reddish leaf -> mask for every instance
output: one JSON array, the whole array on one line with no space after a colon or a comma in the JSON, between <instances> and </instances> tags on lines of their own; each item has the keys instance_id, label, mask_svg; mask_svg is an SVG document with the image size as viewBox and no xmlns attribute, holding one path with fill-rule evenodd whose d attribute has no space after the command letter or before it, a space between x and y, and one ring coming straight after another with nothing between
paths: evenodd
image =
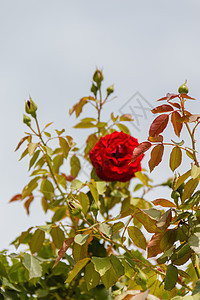
<instances>
[{"instance_id":1,"label":"reddish leaf","mask_svg":"<svg viewBox=\"0 0 200 300\"><path fill-rule=\"evenodd\" d=\"M158 101L168 100L167 99L166 95L165 97L163 97L157 100Z\"/></svg>"},{"instance_id":2,"label":"reddish leaf","mask_svg":"<svg viewBox=\"0 0 200 300\"><path fill-rule=\"evenodd\" d=\"M66 175L65 173L61 173L61 174L66 180L67 181L71 182L72 181L75 179L72 175Z\"/></svg>"},{"instance_id":3,"label":"reddish leaf","mask_svg":"<svg viewBox=\"0 0 200 300\"><path fill-rule=\"evenodd\" d=\"M145 152L151 147L151 143L149 142L143 142L141 143L135 148L133 152L132 161L136 160L139 156Z\"/></svg>"},{"instance_id":4,"label":"reddish leaf","mask_svg":"<svg viewBox=\"0 0 200 300\"><path fill-rule=\"evenodd\" d=\"M158 106L150 111L153 113L153 114L165 112L169 112L174 110L172 106L167 104L163 104L163 105Z\"/></svg>"},{"instance_id":5,"label":"reddish leaf","mask_svg":"<svg viewBox=\"0 0 200 300\"><path fill-rule=\"evenodd\" d=\"M175 98L178 97L178 94L168 93L167 93L166 97L168 98L165 100L170 101L170 100Z\"/></svg>"},{"instance_id":6,"label":"reddish leaf","mask_svg":"<svg viewBox=\"0 0 200 300\"><path fill-rule=\"evenodd\" d=\"M53 267L55 267L58 263L62 257L63 257L67 250L71 245L74 239L74 237L73 237L66 239L63 243L63 245L59 251L58 252L58 257L56 259L55 263Z\"/></svg>"},{"instance_id":7,"label":"reddish leaf","mask_svg":"<svg viewBox=\"0 0 200 300\"><path fill-rule=\"evenodd\" d=\"M164 148L163 144L158 144L160 145L156 145L152 150L151 153L151 157L149 161L149 165L150 171L151 173L152 171L162 160L163 152L164 152Z\"/></svg>"},{"instance_id":8,"label":"reddish leaf","mask_svg":"<svg viewBox=\"0 0 200 300\"><path fill-rule=\"evenodd\" d=\"M168 124L169 116L168 114L165 114L158 116L153 122L150 127L149 134L149 136L153 137L160 134L162 132L163 132L167 125Z\"/></svg>"},{"instance_id":9,"label":"reddish leaf","mask_svg":"<svg viewBox=\"0 0 200 300\"><path fill-rule=\"evenodd\" d=\"M15 201L22 200L22 194L15 194L17 195L13 196L9 202L10 203Z\"/></svg>"},{"instance_id":10,"label":"reddish leaf","mask_svg":"<svg viewBox=\"0 0 200 300\"><path fill-rule=\"evenodd\" d=\"M27 214L28 216L30 212L29 213L29 208L31 203L34 199L34 198L33 194L30 194L29 198L25 201L24 206L26 210Z\"/></svg>"},{"instance_id":11,"label":"reddish leaf","mask_svg":"<svg viewBox=\"0 0 200 300\"><path fill-rule=\"evenodd\" d=\"M163 136L161 135L157 135L153 137L149 136L148 139L150 142L163 142Z\"/></svg>"},{"instance_id":12,"label":"reddish leaf","mask_svg":"<svg viewBox=\"0 0 200 300\"><path fill-rule=\"evenodd\" d=\"M18 144L15 150L16 152L18 150L23 143L23 142L29 138L29 134L28 136L23 137Z\"/></svg>"},{"instance_id":13,"label":"reddish leaf","mask_svg":"<svg viewBox=\"0 0 200 300\"><path fill-rule=\"evenodd\" d=\"M180 104L175 102L176 103L171 102L167 102L169 103L175 107L179 109L181 108Z\"/></svg>"},{"instance_id":14,"label":"reddish leaf","mask_svg":"<svg viewBox=\"0 0 200 300\"><path fill-rule=\"evenodd\" d=\"M180 166L182 159L182 154L181 149L177 146L173 148L171 153L170 156L170 169L173 171Z\"/></svg>"},{"instance_id":15,"label":"reddish leaf","mask_svg":"<svg viewBox=\"0 0 200 300\"><path fill-rule=\"evenodd\" d=\"M181 115L176 111L174 111L171 116L171 120L174 130L175 134L179 137L180 137L180 133L182 129L183 125L183 124L177 121L177 120L181 118Z\"/></svg>"},{"instance_id":16,"label":"reddish leaf","mask_svg":"<svg viewBox=\"0 0 200 300\"><path fill-rule=\"evenodd\" d=\"M152 237L150 241L148 242L147 249L147 256L148 258L157 256L158 254L162 253L162 250L160 248L160 241L163 236L163 233L155 233Z\"/></svg>"},{"instance_id":17,"label":"reddish leaf","mask_svg":"<svg viewBox=\"0 0 200 300\"><path fill-rule=\"evenodd\" d=\"M197 99L193 98L186 94L181 94L181 97L184 98L192 100L196 100Z\"/></svg>"},{"instance_id":18,"label":"reddish leaf","mask_svg":"<svg viewBox=\"0 0 200 300\"><path fill-rule=\"evenodd\" d=\"M158 205L162 206L163 207L172 207L176 208L176 205L170 201L166 199L160 198L158 199L157 199L151 202L153 203L153 204L157 206Z\"/></svg>"}]
</instances>

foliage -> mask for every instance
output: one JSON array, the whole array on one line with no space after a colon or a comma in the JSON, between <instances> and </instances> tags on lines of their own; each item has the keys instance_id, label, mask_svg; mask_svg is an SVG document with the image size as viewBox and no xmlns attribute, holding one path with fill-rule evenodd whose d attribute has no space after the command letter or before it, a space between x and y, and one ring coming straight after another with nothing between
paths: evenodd
<instances>
[{"instance_id":1,"label":"foliage","mask_svg":"<svg viewBox=\"0 0 200 300\"><path fill-rule=\"evenodd\" d=\"M132 162L151 148L149 164L150 173L161 163L165 147L172 146L169 161L169 166L175 176L163 183L154 185L145 170L135 173L134 195L129 182L106 182L99 179L93 167L90 179L83 182L79 176L81 169L80 151L72 137L66 134L64 129L49 133L50 122L41 131L37 116L37 107L31 98L26 102L24 122L30 131L20 140L16 150L26 143L26 147L21 155L20 161L26 156L30 159L29 164L30 180L20 193L14 196L9 202L22 201L28 215L30 211L30 205L39 194L43 211L53 211L52 219L46 224L26 229L11 243L16 247L16 253L9 253L5 250L0 253L0 274L1 280L0 299L73 299L187 299L187 294L192 294L191 299L200 299L200 271L199 267L200 243L200 211L199 207L200 195L198 188L200 172L194 135L200 122L200 115L193 114L186 110L185 105L195 99L186 94L169 94L157 101L165 101L165 103L154 108L151 113L158 114L150 126L148 140L141 143L133 150ZM74 114L78 119L85 105L92 105L98 117L89 117L81 119L74 127L80 129L88 129L92 130L87 139L84 150L84 159L90 162L89 154L100 138L117 130L130 135L129 129L123 122L133 122L131 115L116 116L112 112L110 122L102 121L101 116L102 109L111 98L114 91L113 85L107 88L105 98L102 97L103 73L99 70L95 70L91 89L92 95L81 98L70 110L70 115ZM191 139L191 147L185 146L183 142L164 142L163 132L171 121L174 134L180 138L184 126ZM171 199L157 198L150 202L145 199L148 192L159 186L171 190ZM176 172L183 162L183 157L190 160L192 166L183 174ZM17 252L19 245L26 247L27 251ZM143 195L135 197L136 192ZM62 170L69 170L65 174Z\"/></svg>"}]
</instances>

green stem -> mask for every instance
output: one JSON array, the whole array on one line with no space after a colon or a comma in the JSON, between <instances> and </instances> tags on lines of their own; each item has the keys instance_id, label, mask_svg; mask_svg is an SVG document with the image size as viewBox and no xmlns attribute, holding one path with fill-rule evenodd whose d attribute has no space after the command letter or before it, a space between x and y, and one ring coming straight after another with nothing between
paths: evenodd
<instances>
[{"instance_id":1,"label":"green stem","mask_svg":"<svg viewBox=\"0 0 200 300\"><path fill-rule=\"evenodd\" d=\"M184 122L184 124L185 124L191 139L192 143L193 154L194 160L196 166L199 167L199 164L196 157L195 141L194 138L194 130L192 133L189 126L187 122ZM180 99L181 103L182 112L183 116L185 116L184 103L185 99L184 101L184 98L182 98Z\"/></svg>"},{"instance_id":2,"label":"green stem","mask_svg":"<svg viewBox=\"0 0 200 300\"><path fill-rule=\"evenodd\" d=\"M194 252L191 258L192 263L196 273L198 280L200 277L200 273L199 264L197 260L197 257L195 253Z\"/></svg>"}]
</instances>

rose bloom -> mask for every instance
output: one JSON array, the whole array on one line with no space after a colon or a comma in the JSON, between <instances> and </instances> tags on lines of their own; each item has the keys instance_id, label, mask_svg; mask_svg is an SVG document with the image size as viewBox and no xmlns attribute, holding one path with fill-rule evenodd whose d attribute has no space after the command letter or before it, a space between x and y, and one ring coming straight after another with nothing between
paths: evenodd
<instances>
[{"instance_id":1,"label":"rose bloom","mask_svg":"<svg viewBox=\"0 0 200 300\"><path fill-rule=\"evenodd\" d=\"M140 155L135 161L131 162L133 151L139 144L137 139L125 133L116 131L101 138L94 147L89 154L89 156L93 166L96 168L96 172L99 178L105 181L117 181L124 182L128 181L133 177L135 177L135 172L141 171L141 161L145 154Z\"/></svg>"}]
</instances>

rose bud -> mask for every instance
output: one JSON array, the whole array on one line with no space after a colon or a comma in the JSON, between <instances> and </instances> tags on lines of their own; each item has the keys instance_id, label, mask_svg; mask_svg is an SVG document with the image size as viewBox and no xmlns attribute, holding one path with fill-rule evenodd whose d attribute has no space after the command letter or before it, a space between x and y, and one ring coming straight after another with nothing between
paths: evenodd
<instances>
[{"instance_id":1,"label":"rose bud","mask_svg":"<svg viewBox=\"0 0 200 300\"><path fill-rule=\"evenodd\" d=\"M25 107L25 109L26 113L31 114L32 117L35 118L36 118L37 105L35 104L31 98L30 96L30 98L27 102L26 100Z\"/></svg>"},{"instance_id":2,"label":"rose bud","mask_svg":"<svg viewBox=\"0 0 200 300\"><path fill-rule=\"evenodd\" d=\"M114 86L112 85L108 87L107 90L107 97L112 93L114 92Z\"/></svg>"},{"instance_id":3,"label":"rose bud","mask_svg":"<svg viewBox=\"0 0 200 300\"><path fill-rule=\"evenodd\" d=\"M103 72L97 69L94 74L93 77L94 82L96 82L98 88L100 88L101 84L101 82L102 82L104 78L102 73Z\"/></svg>"},{"instance_id":4,"label":"rose bud","mask_svg":"<svg viewBox=\"0 0 200 300\"><path fill-rule=\"evenodd\" d=\"M80 216L81 212L81 207L78 203L74 202L71 202L71 200L68 204L71 214L75 216Z\"/></svg>"},{"instance_id":5,"label":"rose bud","mask_svg":"<svg viewBox=\"0 0 200 300\"><path fill-rule=\"evenodd\" d=\"M24 123L28 126L30 127L31 125L31 120L27 115L23 114L23 123Z\"/></svg>"},{"instance_id":6,"label":"rose bud","mask_svg":"<svg viewBox=\"0 0 200 300\"><path fill-rule=\"evenodd\" d=\"M179 93L182 94L186 94L190 91L189 90L186 84L187 82L187 80L185 80L185 83L180 86L178 90Z\"/></svg>"}]
</instances>

